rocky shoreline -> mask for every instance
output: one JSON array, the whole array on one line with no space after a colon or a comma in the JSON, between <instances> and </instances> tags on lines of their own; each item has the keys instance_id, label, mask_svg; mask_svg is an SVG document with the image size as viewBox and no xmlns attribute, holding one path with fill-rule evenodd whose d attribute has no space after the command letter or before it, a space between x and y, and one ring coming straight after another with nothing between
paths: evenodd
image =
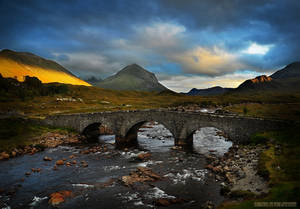
<instances>
[{"instance_id":1,"label":"rocky shoreline","mask_svg":"<svg viewBox=\"0 0 300 209\"><path fill-rule=\"evenodd\" d=\"M42 151L47 148L54 148L60 145L77 144L81 143L84 139L84 137L78 134L70 133L65 134L53 132L49 132L33 139L33 143L29 145L17 147L10 151L2 151L0 154L0 160L8 160L8 159L23 155L28 154L32 155L38 152Z\"/></svg>"},{"instance_id":2,"label":"rocky shoreline","mask_svg":"<svg viewBox=\"0 0 300 209\"><path fill-rule=\"evenodd\" d=\"M233 145L229 150L229 151L223 155L225 156L219 157L213 154L207 155L207 163L206 168L210 170L215 176L216 181L221 182L222 189L221 190L222 194L228 197L233 198L240 198L252 196L258 196L263 195L268 193L269 189L267 181L262 177L257 174L257 168L260 155L266 148L266 145L246 146Z\"/></svg>"}]
</instances>

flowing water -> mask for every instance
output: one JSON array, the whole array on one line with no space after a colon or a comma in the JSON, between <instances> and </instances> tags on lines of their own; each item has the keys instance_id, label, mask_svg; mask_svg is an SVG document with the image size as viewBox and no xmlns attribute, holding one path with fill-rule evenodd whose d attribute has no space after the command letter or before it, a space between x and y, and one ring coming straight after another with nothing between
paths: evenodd
<instances>
[{"instance_id":1,"label":"flowing water","mask_svg":"<svg viewBox=\"0 0 300 209\"><path fill-rule=\"evenodd\" d=\"M57 191L68 190L73 192L73 197L68 199L58 207L62 208L156 208L154 201L160 198L184 198L184 203L172 205L168 208L199 208L205 202L209 200L217 205L225 199L220 195L220 185L205 167L205 154L212 152L217 155L221 155L225 153L232 143L217 135L217 130L213 128L204 128L195 133L194 142L194 153L171 149L174 145L174 140L170 132L164 127L156 123L146 123L140 130L138 136L139 148L122 151L114 149L114 136L99 136L99 141L106 144L108 151L85 154L80 153L87 146L61 146L31 155L27 155L0 162L0 186L5 192L0 195L0 207L5 208L53 208L48 203L50 194ZM164 178L160 181L145 183L140 183L133 187L125 187L120 180L122 176L127 175L139 166L148 167ZM70 166L59 166L57 171L52 169L56 161L64 158L68 161L76 160L77 164ZM141 162L135 160L136 155L149 151L152 153L149 161ZM40 172L33 173L28 176L24 174L32 168L41 168ZM43 161L44 156L52 157L53 161ZM103 185L111 179L116 179L113 184ZM82 167L80 161L85 161L89 167ZM72 160L68 157L72 155L76 155Z\"/></svg>"}]
</instances>

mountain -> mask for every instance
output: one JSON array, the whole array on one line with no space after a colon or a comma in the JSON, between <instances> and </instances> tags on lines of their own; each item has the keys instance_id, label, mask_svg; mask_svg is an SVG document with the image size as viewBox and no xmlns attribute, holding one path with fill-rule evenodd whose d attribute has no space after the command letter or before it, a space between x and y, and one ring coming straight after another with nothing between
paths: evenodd
<instances>
[{"instance_id":1,"label":"mountain","mask_svg":"<svg viewBox=\"0 0 300 209\"><path fill-rule=\"evenodd\" d=\"M86 79L83 79L90 84L94 86L98 83L104 80L100 79L102 78L97 78L94 76L91 77Z\"/></svg>"},{"instance_id":2,"label":"mountain","mask_svg":"<svg viewBox=\"0 0 300 209\"><path fill-rule=\"evenodd\" d=\"M300 79L300 62L294 62L288 65L284 68L274 73L270 76L273 79L280 79L295 78L299 77Z\"/></svg>"},{"instance_id":3,"label":"mountain","mask_svg":"<svg viewBox=\"0 0 300 209\"><path fill-rule=\"evenodd\" d=\"M262 90L275 89L280 87L280 85L270 77L265 75L261 75L253 79L249 79L244 82L238 86L237 91L243 91L258 90Z\"/></svg>"},{"instance_id":4,"label":"mountain","mask_svg":"<svg viewBox=\"0 0 300 209\"><path fill-rule=\"evenodd\" d=\"M250 91L267 91L265 90L272 91L286 91L299 90L300 88L299 84L300 82L300 62L295 62L288 65L284 68L280 70L277 71L270 76L263 75L256 77L257 78L247 80L240 85L235 91L243 91L241 92Z\"/></svg>"},{"instance_id":5,"label":"mountain","mask_svg":"<svg viewBox=\"0 0 300 209\"><path fill-rule=\"evenodd\" d=\"M168 90L166 87L159 83L155 75L136 64L132 64L127 66L121 70L116 74L103 80L103 81L97 83L96 86L97 86L108 89L121 90L126 90L147 91L149 92L154 91L159 92L163 91Z\"/></svg>"},{"instance_id":6,"label":"mountain","mask_svg":"<svg viewBox=\"0 0 300 209\"><path fill-rule=\"evenodd\" d=\"M25 76L29 76L36 77L44 83L48 83L55 82L69 84L91 86L88 83L78 78L69 71L62 66L55 62L50 60L45 59L34 54L26 52L17 52L5 49L0 52L0 72L3 77L11 77L16 78L20 81L23 81Z\"/></svg>"},{"instance_id":7,"label":"mountain","mask_svg":"<svg viewBox=\"0 0 300 209\"><path fill-rule=\"evenodd\" d=\"M223 88L219 86L214 87L205 89L200 89L194 88L189 91L190 92L185 93L186 95L197 96L207 96L218 95L223 94L232 90L232 88Z\"/></svg>"}]
</instances>

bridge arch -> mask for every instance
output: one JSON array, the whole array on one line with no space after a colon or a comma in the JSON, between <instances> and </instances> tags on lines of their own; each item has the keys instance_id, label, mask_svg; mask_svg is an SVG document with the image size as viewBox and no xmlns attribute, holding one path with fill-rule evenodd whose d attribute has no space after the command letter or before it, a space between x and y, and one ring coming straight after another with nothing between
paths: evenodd
<instances>
[{"instance_id":1,"label":"bridge arch","mask_svg":"<svg viewBox=\"0 0 300 209\"><path fill-rule=\"evenodd\" d=\"M189 121L186 123L184 125L181 130L180 135L178 139L177 145L184 145L190 147L192 147L194 142L194 136L197 131L203 129L201 128L206 128L211 127L215 128L225 134L228 140L231 140L230 133L234 132L233 128L229 126L228 126L224 123L216 123L215 121L209 120L207 121L203 121L193 122Z\"/></svg>"},{"instance_id":2,"label":"bridge arch","mask_svg":"<svg viewBox=\"0 0 300 209\"><path fill-rule=\"evenodd\" d=\"M170 125L160 120L150 119L151 120L145 119L141 120L135 121L124 127L123 126L124 135L122 138L118 137L116 137L116 144L124 144L124 142L126 142L126 146L136 146L138 143L138 131L145 123L154 121L155 122L164 126L172 135L175 139L175 136L174 131Z\"/></svg>"},{"instance_id":3,"label":"bridge arch","mask_svg":"<svg viewBox=\"0 0 300 209\"><path fill-rule=\"evenodd\" d=\"M221 132L221 133L219 133L220 135L222 132L223 137L224 135L229 141L230 139L227 134L226 131L223 130L217 127L213 126L205 126L205 125L200 127L196 129L195 129L192 131L191 131L187 134L186 141L187 144L192 145L194 144L194 138L197 131L199 131L204 128L213 128L217 129L217 132Z\"/></svg>"},{"instance_id":4,"label":"bridge arch","mask_svg":"<svg viewBox=\"0 0 300 209\"><path fill-rule=\"evenodd\" d=\"M91 122L90 124L85 127L81 133L83 135L87 138L87 140L91 142L95 142L97 141L99 136L102 135L114 134L114 132L106 123L100 122Z\"/></svg>"}]
</instances>

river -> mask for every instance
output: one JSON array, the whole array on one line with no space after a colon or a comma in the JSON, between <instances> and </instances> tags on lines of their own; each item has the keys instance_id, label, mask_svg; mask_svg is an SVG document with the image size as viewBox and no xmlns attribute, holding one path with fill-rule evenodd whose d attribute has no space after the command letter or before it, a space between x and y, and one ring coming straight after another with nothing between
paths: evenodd
<instances>
[{"instance_id":1,"label":"river","mask_svg":"<svg viewBox=\"0 0 300 209\"><path fill-rule=\"evenodd\" d=\"M59 205L60 208L158 208L154 203L157 198L182 198L184 202L171 205L167 208L198 208L207 201L211 201L216 205L223 201L224 197L220 195L220 182L216 181L214 175L205 169L205 154L212 153L221 156L228 150L232 143L218 134L218 130L211 127L203 128L195 133L193 152L174 149L174 140L171 133L161 125L156 123L146 123L139 131L138 137L139 147L135 149L123 150L115 150L114 145L114 136L99 136L99 143L106 151L83 153L90 147L97 146L97 144L70 146L61 146L30 155L26 155L0 162L0 188L5 191L0 196L0 207L5 208L53 208L48 203L50 194L59 191L65 190L72 191L72 196ZM136 170L138 166L151 168L153 172L161 176L162 180L146 183L138 183L131 187L125 186L120 179L131 172ZM61 159L70 162L77 161L69 166L58 166L58 170L53 170L55 162ZM151 158L144 162L135 160L137 154L151 152ZM33 172L26 177L25 173L31 171L32 168L40 168L41 172ZM52 161L43 161L44 156L52 157Z\"/></svg>"}]
</instances>

